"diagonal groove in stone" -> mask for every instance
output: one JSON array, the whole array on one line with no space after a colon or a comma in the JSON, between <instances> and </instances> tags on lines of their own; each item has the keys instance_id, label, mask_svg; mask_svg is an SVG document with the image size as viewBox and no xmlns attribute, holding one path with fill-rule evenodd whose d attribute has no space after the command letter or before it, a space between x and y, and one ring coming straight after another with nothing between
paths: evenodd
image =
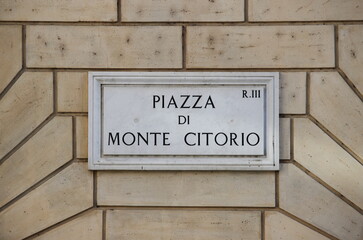
<instances>
[{"instance_id":1,"label":"diagonal groove in stone","mask_svg":"<svg viewBox=\"0 0 363 240\"><path fill-rule=\"evenodd\" d=\"M357 211L362 214L363 214L363 209L358 206L341 193L334 188L332 186L325 182L320 178L309 170L299 163L295 161L293 164L297 167L302 171L319 183L327 189L345 202Z\"/></svg>"},{"instance_id":2,"label":"diagonal groove in stone","mask_svg":"<svg viewBox=\"0 0 363 240\"><path fill-rule=\"evenodd\" d=\"M74 226L74 221L80 220L83 218L85 218L94 213L99 211L101 210L97 210L93 207L91 207L87 209L70 217L63 220L57 223L38 232L28 237L24 238L24 240L37 239L47 239L48 235L55 231L59 230L63 227L66 227L70 225L70 227ZM98 234L96 233L92 233L93 229L89 229L89 225L84 227L88 227L88 228L78 229L78 230L83 238L84 237L86 236L82 235L84 233L84 229L91 230L92 235L90 236L96 237L93 239L97 240L100 239ZM63 240L65 232L62 232L61 236ZM73 230L77 231L77 228ZM89 235L87 239L90 239Z\"/></svg>"},{"instance_id":3,"label":"diagonal groove in stone","mask_svg":"<svg viewBox=\"0 0 363 240\"><path fill-rule=\"evenodd\" d=\"M8 84L0 93L0 102L3 99L6 94L12 87L20 77L25 71L25 69L23 68L18 71L18 72L14 77Z\"/></svg>"},{"instance_id":4,"label":"diagonal groove in stone","mask_svg":"<svg viewBox=\"0 0 363 240\"><path fill-rule=\"evenodd\" d=\"M30 187L16 196L16 197L12 199L4 205L0 207L0 213L2 212L15 203L24 197L28 194L36 189L40 186L45 183L54 176L69 166L74 162L74 159L71 159L63 165L58 168L46 176L35 183Z\"/></svg>"},{"instance_id":5,"label":"diagonal groove in stone","mask_svg":"<svg viewBox=\"0 0 363 240\"><path fill-rule=\"evenodd\" d=\"M5 239L11 240L20 239L30 236L57 223L86 210L92 208L92 190L93 186L92 175L87 168L87 164L83 162L73 162L73 163L31 192L0 213L0 228L1 236Z\"/></svg>"},{"instance_id":6,"label":"diagonal groove in stone","mask_svg":"<svg viewBox=\"0 0 363 240\"><path fill-rule=\"evenodd\" d=\"M342 69L338 67L337 70L337 71L340 75L346 82L355 94L359 97L362 102L363 102L363 94L360 92L359 91L355 84L350 80L346 74Z\"/></svg>"},{"instance_id":7,"label":"diagonal groove in stone","mask_svg":"<svg viewBox=\"0 0 363 240\"><path fill-rule=\"evenodd\" d=\"M55 114L54 113L49 116L40 124L32 131L21 141L12 149L5 155L0 159L0 166L5 161L11 156L30 139L39 131L50 121L57 115Z\"/></svg>"},{"instance_id":8,"label":"diagonal groove in stone","mask_svg":"<svg viewBox=\"0 0 363 240\"><path fill-rule=\"evenodd\" d=\"M1 100L0 105L0 159L3 159L13 149L41 124L46 120L50 118L53 112L53 87L52 72L24 72L16 82Z\"/></svg>"},{"instance_id":9,"label":"diagonal groove in stone","mask_svg":"<svg viewBox=\"0 0 363 240\"><path fill-rule=\"evenodd\" d=\"M308 175L294 164L281 164L280 177L279 176L280 196L280 208L286 211L310 224L336 238L343 239L358 240L362 239L363 215L329 190L324 186Z\"/></svg>"},{"instance_id":10,"label":"diagonal groove in stone","mask_svg":"<svg viewBox=\"0 0 363 240\"><path fill-rule=\"evenodd\" d=\"M314 231L321 234L322 235L330 239L335 240L339 240L339 239L333 236L319 228L309 223L298 217L283 209L279 208L278 207L277 212L278 212L289 218Z\"/></svg>"},{"instance_id":11,"label":"diagonal groove in stone","mask_svg":"<svg viewBox=\"0 0 363 240\"><path fill-rule=\"evenodd\" d=\"M363 165L363 159L361 158L347 146L337 137L330 131L321 123L314 117L310 115L307 117L313 122L326 134L333 140L341 147L347 152L361 164Z\"/></svg>"},{"instance_id":12,"label":"diagonal groove in stone","mask_svg":"<svg viewBox=\"0 0 363 240\"><path fill-rule=\"evenodd\" d=\"M362 162L363 152L362 144L363 140L363 103L358 96L354 93L346 82L338 72L311 72L310 91L310 103L311 101L310 111L311 119L314 119L328 130L357 156L357 159Z\"/></svg>"}]
</instances>

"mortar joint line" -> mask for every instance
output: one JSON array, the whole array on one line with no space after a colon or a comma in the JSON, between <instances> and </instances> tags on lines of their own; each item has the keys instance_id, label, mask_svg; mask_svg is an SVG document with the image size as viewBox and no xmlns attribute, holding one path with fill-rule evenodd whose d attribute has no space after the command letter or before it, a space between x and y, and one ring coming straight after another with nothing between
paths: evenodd
<instances>
[{"instance_id":1,"label":"mortar joint line","mask_svg":"<svg viewBox=\"0 0 363 240\"><path fill-rule=\"evenodd\" d=\"M261 240L265 240L265 212L263 209L261 212Z\"/></svg>"},{"instance_id":2,"label":"mortar joint line","mask_svg":"<svg viewBox=\"0 0 363 240\"><path fill-rule=\"evenodd\" d=\"M108 211L104 210L102 212L102 240L106 240L106 223L107 225L106 220L106 216L107 212Z\"/></svg>"}]
</instances>

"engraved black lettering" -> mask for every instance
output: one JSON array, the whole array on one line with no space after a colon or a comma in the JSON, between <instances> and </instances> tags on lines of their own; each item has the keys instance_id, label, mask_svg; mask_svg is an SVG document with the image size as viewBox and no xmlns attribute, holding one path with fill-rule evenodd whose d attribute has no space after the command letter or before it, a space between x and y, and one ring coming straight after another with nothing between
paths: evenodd
<instances>
[{"instance_id":1,"label":"engraved black lettering","mask_svg":"<svg viewBox=\"0 0 363 240\"><path fill-rule=\"evenodd\" d=\"M157 107L156 106L156 103L160 101L160 96L157 95L153 95L153 108Z\"/></svg>"},{"instance_id":2,"label":"engraved black lettering","mask_svg":"<svg viewBox=\"0 0 363 240\"><path fill-rule=\"evenodd\" d=\"M181 108L189 108L192 106L185 106L185 105L187 102L190 96L191 95L180 95L180 97L184 98L184 102L182 103Z\"/></svg>"},{"instance_id":3,"label":"engraved black lettering","mask_svg":"<svg viewBox=\"0 0 363 240\"><path fill-rule=\"evenodd\" d=\"M135 140L135 135L130 132L126 132L122 137L122 141L124 145L129 146L133 145L134 144L136 139ZM131 141L127 142L126 143L126 138L128 134L131 138Z\"/></svg>"},{"instance_id":4,"label":"engraved black lettering","mask_svg":"<svg viewBox=\"0 0 363 240\"><path fill-rule=\"evenodd\" d=\"M231 143L234 143L237 147L238 145L236 141L237 135L236 133L235 133L230 133L230 146L234 145Z\"/></svg>"},{"instance_id":5,"label":"engraved black lettering","mask_svg":"<svg viewBox=\"0 0 363 240\"><path fill-rule=\"evenodd\" d=\"M205 105L205 107L206 109L208 105L211 105L213 109L214 107L215 109L215 106L212 99L210 95L209 95L208 99Z\"/></svg>"},{"instance_id":6,"label":"engraved black lettering","mask_svg":"<svg viewBox=\"0 0 363 240\"><path fill-rule=\"evenodd\" d=\"M148 145L149 138L147 137L149 137L148 133L146 133L146 137L145 137L139 132L137 132L137 142L139 146L140 144L140 139L142 139L145 144Z\"/></svg>"},{"instance_id":7,"label":"engraved black lettering","mask_svg":"<svg viewBox=\"0 0 363 240\"><path fill-rule=\"evenodd\" d=\"M258 134L254 132L250 133L249 133L246 138L247 143L251 146L255 146L260 142L260 138ZM256 138L254 145L252 142L251 144L251 142L251 136L255 136Z\"/></svg>"},{"instance_id":8,"label":"engraved black lettering","mask_svg":"<svg viewBox=\"0 0 363 240\"><path fill-rule=\"evenodd\" d=\"M188 132L184 137L184 142L189 146L194 146L197 144L195 143L193 144L188 141L188 136L190 135L194 135L195 137L196 133L190 132Z\"/></svg>"},{"instance_id":9,"label":"engraved black lettering","mask_svg":"<svg viewBox=\"0 0 363 240\"><path fill-rule=\"evenodd\" d=\"M120 145L119 132L116 133L114 137L113 137L111 132L109 132L108 141L108 145L110 145L111 140L112 142L112 143L114 146L116 141L117 141L117 145Z\"/></svg>"},{"instance_id":10,"label":"engraved black lettering","mask_svg":"<svg viewBox=\"0 0 363 240\"><path fill-rule=\"evenodd\" d=\"M222 132L220 132L216 134L215 137L215 143L219 146L223 146L227 143L228 139L226 134ZM224 141L222 141L222 143L218 141L218 137L220 136L223 135L224 137Z\"/></svg>"},{"instance_id":11,"label":"engraved black lettering","mask_svg":"<svg viewBox=\"0 0 363 240\"><path fill-rule=\"evenodd\" d=\"M192 108L195 109L202 108L202 106L197 106L197 105L200 100L202 96L203 95L192 95L193 98L197 98Z\"/></svg>"},{"instance_id":12,"label":"engraved black lettering","mask_svg":"<svg viewBox=\"0 0 363 240\"><path fill-rule=\"evenodd\" d=\"M171 105L174 105L175 108L179 108L178 107L175 101L174 97L173 95L170 99L169 103L167 107L168 108L170 108Z\"/></svg>"}]
</instances>

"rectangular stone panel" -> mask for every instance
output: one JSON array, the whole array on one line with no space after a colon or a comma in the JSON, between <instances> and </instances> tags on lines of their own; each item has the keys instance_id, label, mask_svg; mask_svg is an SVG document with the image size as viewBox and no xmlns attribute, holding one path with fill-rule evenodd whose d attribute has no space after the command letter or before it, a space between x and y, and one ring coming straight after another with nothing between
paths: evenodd
<instances>
[{"instance_id":1,"label":"rectangular stone panel","mask_svg":"<svg viewBox=\"0 0 363 240\"><path fill-rule=\"evenodd\" d=\"M177 21L177 22L204 21L218 22L223 21L244 21L244 0L230 0L216 1L212 0L208 1L178 0L165 1L163 0L122 0L121 5L121 11L122 21L146 22L150 21L154 22Z\"/></svg>"},{"instance_id":2,"label":"rectangular stone panel","mask_svg":"<svg viewBox=\"0 0 363 240\"><path fill-rule=\"evenodd\" d=\"M334 30L333 26L314 25L308 26L301 26L191 26L187 28L187 47L186 64L188 68L308 68L331 67L335 67L334 48Z\"/></svg>"},{"instance_id":3,"label":"rectangular stone panel","mask_svg":"<svg viewBox=\"0 0 363 240\"><path fill-rule=\"evenodd\" d=\"M108 240L125 239L146 239L150 240L169 239L181 240L188 239L201 239L216 240L225 239L232 240L249 239L254 240L260 239L261 233L261 213L256 211L210 211L188 210L109 210L106 214L106 235Z\"/></svg>"},{"instance_id":4,"label":"rectangular stone panel","mask_svg":"<svg viewBox=\"0 0 363 240\"><path fill-rule=\"evenodd\" d=\"M57 84L58 98L57 105L58 103L57 110L60 112L88 112L88 77L87 72L57 72Z\"/></svg>"},{"instance_id":5,"label":"rectangular stone panel","mask_svg":"<svg viewBox=\"0 0 363 240\"><path fill-rule=\"evenodd\" d=\"M290 159L290 130L291 132L290 125L290 119L288 118L280 118L279 127L280 134L279 137L280 143L279 145L280 149L279 154L280 152L280 159Z\"/></svg>"},{"instance_id":6,"label":"rectangular stone panel","mask_svg":"<svg viewBox=\"0 0 363 240\"><path fill-rule=\"evenodd\" d=\"M77 116L76 119L76 157L79 158L87 158L88 156L88 118L85 116Z\"/></svg>"},{"instance_id":7,"label":"rectangular stone panel","mask_svg":"<svg viewBox=\"0 0 363 240\"><path fill-rule=\"evenodd\" d=\"M279 91L280 97L280 113L285 114L306 114L306 72L281 72L280 75L280 93Z\"/></svg>"},{"instance_id":8,"label":"rectangular stone panel","mask_svg":"<svg viewBox=\"0 0 363 240\"><path fill-rule=\"evenodd\" d=\"M52 120L3 163L0 167L0 187L1 191L0 198L0 206L3 205L57 169L67 162L72 159L72 117L57 117Z\"/></svg>"},{"instance_id":9,"label":"rectangular stone panel","mask_svg":"<svg viewBox=\"0 0 363 240\"><path fill-rule=\"evenodd\" d=\"M313 0L315 1L307 0L276 0L272 1L268 0L251 0L249 3L249 20L252 21L328 21L359 20L363 20L363 0Z\"/></svg>"},{"instance_id":10,"label":"rectangular stone panel","mask_svg":"<svg viewBox=\"0 0 363 240\"><path fill-rule=\"evenodd\" d=\"M0 213L0 239L13 240L22 239L76 214L92 206L93 202L93 182L92 173L87 170L86 163L82 163L78 162L71 165L50 179L10 206Z\"/></svg>"},{"instance_id":11,"label":"rectangular stone panel","mask_svg":"<svg viewBox=\"0 0 363 240\"><path fill-rule=\"evenodd\" d=\"M271 207L275 206L275 181L274 172L186 172L130 172L102 171L97 173L97 182L98 186L97 195L98 205L149 206L248 206Z\"/></svg>"},{"instance_id":12,"label":"rectangular stone panel","mask_svg":"<svg viewBox=\"0 0 363 240\"><path fill-rule=\"evenodd\" d=\"M80 0L16 0L2 0L0 6L0 20L3 21L73 21L77 22L82 21L117 21L117 0L86 0L88 1Z\"/></svg>"},{"instance_id":13,"label":"rectangular stone panel","mask_svg":"<svg viewBox=\"0 0 363 240\"><path fill-rule=\"evenodd\" d=\"M182 28L179 26L49 26L35 25L27 27L26 49L27 49L27 67L54 68L182 68Z\"/></svg>"}]
</instances>

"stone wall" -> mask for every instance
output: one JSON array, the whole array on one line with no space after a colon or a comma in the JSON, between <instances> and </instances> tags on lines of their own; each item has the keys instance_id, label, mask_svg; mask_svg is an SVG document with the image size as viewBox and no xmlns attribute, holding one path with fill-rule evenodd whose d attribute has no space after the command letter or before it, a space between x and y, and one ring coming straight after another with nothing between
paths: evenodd
<instances>
[{"instance_id":1,"label":"stone wall","mask_svg":"<svg viewBox=\"0 0 363 240\"><path fill-rule=\"evenodd\" d=\"M281 239L285 240L322 239L362 240L363 234L363 0L357 0L134 0L0 0L0 239L75 239L79 240L124 239L232 239ZM87 170L87 71L281 71L280 96L280 142L281 172L190 172L92 171Z\"/></svg>"}]
</instances>

